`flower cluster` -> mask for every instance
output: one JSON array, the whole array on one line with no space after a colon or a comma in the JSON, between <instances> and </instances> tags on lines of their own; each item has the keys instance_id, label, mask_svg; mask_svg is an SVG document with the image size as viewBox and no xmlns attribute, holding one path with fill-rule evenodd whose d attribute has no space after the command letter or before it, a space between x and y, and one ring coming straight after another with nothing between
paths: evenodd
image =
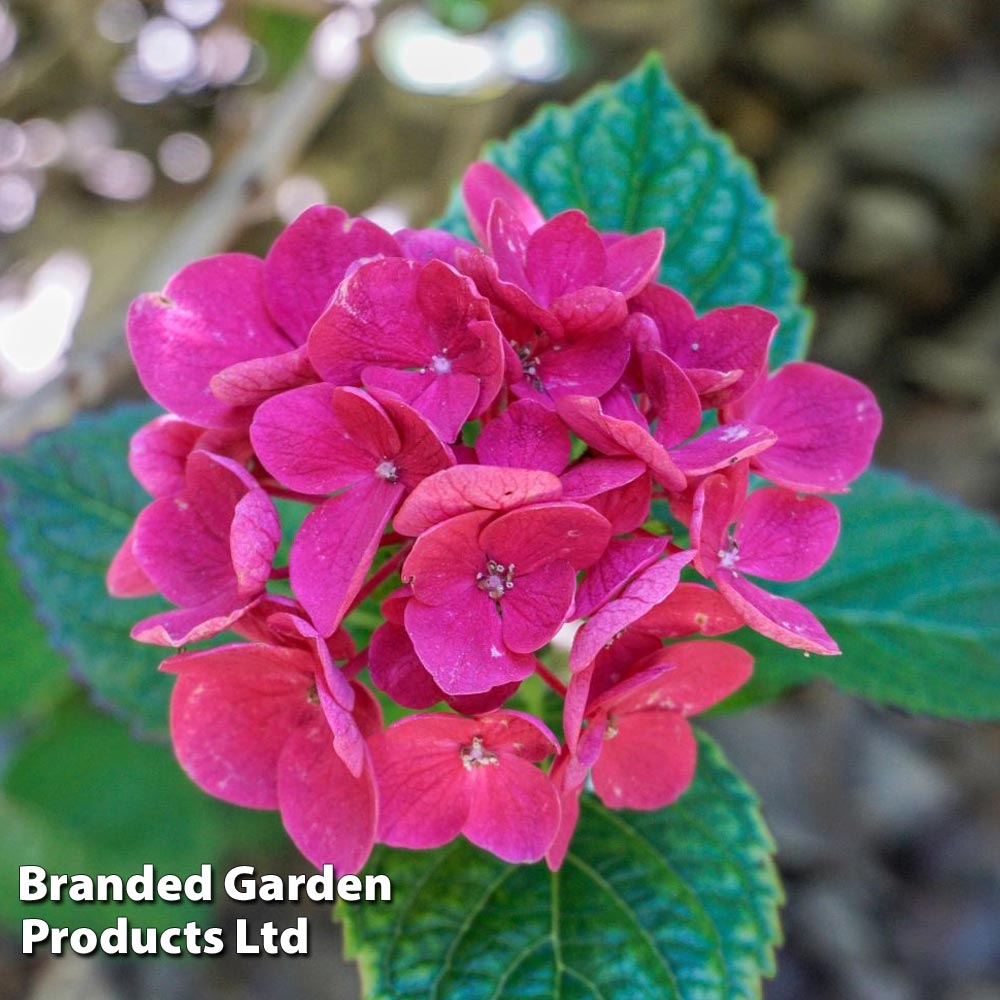
<instances>
[{"instance_id":1,"label":"flower cluster","mask_svg":"<svg viewBox=\"0 0 1000 1000\"><path fill-rule=\"evenodd\" d=\"M700 317L681 293L657 283L664 232L600 233L575 209L546 220L528 195L494 166L478 162L465 175L462 190L475 243L435 230L387 231L332 207L311 207L283 232L265 258L230 253L195 262L131 307L127 336L143 385L170 412L141 429L132 440L130 467L154 499L139 516L109 570L109 588L120 597L158 592L177 607L137 623L134 637L177 648L228 631L241 640L172 656L171 734L180 763L202 788L232 803L280 810L289 835L312 862L358 871L376 842L415 848L439 846L460 834L508 861L562 863L586 783L611 808L654 809L676 800L693 778L696 750L688 720L746 682L753 663L744 649L714 638L745 625L795 650L832 655L838 647L807 608L754 582L799 580L821 567L840 531L836 506L817 494L843 492L868 464L881 419L873 394L856 381L813 363L790 363L769 375L768 352L778 318L755 305L717 308ZM563 698L562 739L524 709L522 682L538 677ZM367 646L357 649L356 609L369 620L379 619ZM382 706L404 716L386 727Z\"/></svg>"}]
</instances>

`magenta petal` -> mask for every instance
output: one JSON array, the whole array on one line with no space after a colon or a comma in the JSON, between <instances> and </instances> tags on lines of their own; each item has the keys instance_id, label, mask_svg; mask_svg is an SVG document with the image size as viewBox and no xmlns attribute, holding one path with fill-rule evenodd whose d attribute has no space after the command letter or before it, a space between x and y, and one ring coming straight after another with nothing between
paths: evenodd
<instances>
[{"instance_id":1,"label":"magenta petal","mask_svg":"<svg viewBox=\"0 0 1000 1000\"><path fill-rule=\"evenodd\" d=\"M163 294L144 295L133 301L126 328L130 349L144 387L160 404L187 420L206 427L230 427L244 422L246 414L217 400L208 387L213 376L231 365L254 358L284 353L294 346L274 324L263 301L262 261L247 254L224 254L191 263L171 279Z\"/></svg>"},{"instance_id":2,"label":"magenta petal","mask_svg":"<svg viewBox=\"0 0 1000 1000\"><path fill-rule=\"evenodd\" d=\"M473 375L457 371L436 375L430 370L415 372L373 366L363 369L361 376L366 388L391 393L423 415L444 441L453 442L459 436L462 427L475 408L480 395L481 381Z\"/></svg>"},{"instance_id":3,"label":"magenta petal","mask_svg":"<svg viewBox=\"0 0 1000 1000\"><path fill-rule=\"evenodd\" d=\"M697 633L708 636L718 635L733 631L743 626L744 622L727 601L716 591L702 584L682 582L666 600L652 609L636 623L636 627L660 638L680 637Z\"/></svg>"},{"instance_id":4,"label":"magenta petal","mask_svg":"<svg viewBox=\"0 0 1000 1000\"><path fill-rule=\"evenodd\" d=\"M562 494L562 487L558 479L550 473L538 470L512 469L488 466L460 465L439 472L423 480L403 503L394 521L394 528L402 534L416 536L446 519L475 510L503 511L530 503L557 498Z\"/></svg>"},{"instance_id":5,"label":"magenta petal","mask_svg":"<svg viewBox=\"0 0 1000 1000\"><path fill-rule=\"evenodd\" d=\"M335 631L363 582L377 550L383 533L402 492L400 485L373 478L327 500L308 515L300 528L291 548L289 560L292 590L321 634L330 635Z\"/></svg>"},{"instance_id":6,"label":"magenta petal","mask_svg":"<svg viewBox=\"0 0 1000 1000\"><path fill-rule=\"evenodd\" d=\"M540 354L533 377L526 377L514 383L513 390L518 395L552 407L551 399L564 395L600 396L612 389L622 376L628 361L630 347L617 325L610 329L604 327L598 332L560 341Z\"/></svg>"},{"instance_id":7,"label":"magenta petal","mask_svg":"<svg viewBox=\"0 0 1000 1000\"><path fill-rule=\"evenodd\" d=\"M259 488L248 492L236 505L230 529L230 554L239 594L250 596L263 591L269 578L273 560L281 541L281 527L276 508L266 493Z\"/></svg>"},{"instance_id":8,"label":"magenta petal","mask_svg":"<svg viewBox=\"0 0 1000 1000\"><path fill-rule=\"evenodd\" d=\"M425 709L441 701L444 695L417 656L411 640L402 626L387 622L375 630L372 636L369 651L369 666L372 683L399 704L409 709Z\"/></svg>"},{"instance_id":9,"label":"magenta petal","mask_svg":"<svg viewBox=\"0 0 1000 1000\"><path fill-rule=\"evenodd\" d=\"M145 596L157 593L157 587L147 576L133 555L134 527L129 532L114 556L106 574L106 585L110 596L125 598Z\"/></svg>"},{"instance_id":10,"label":"magenta petal","mask_svg":"<svg viewBox=\"0 0 1000 1000\"><path fill-rule=\"evenodd\" d=\"M317 866L332 864L337 876L359 872L363 867L374 843L378 813L376 791L370 768L366 766L358 777L353 776L334 751L330 731L318 715L313 722L297 729L283 748L278 765L278 795L282 821L288 834L304 856Z\"/></svg>"},{"instance_id":11,"label":"magenta petal","mask_svg":"<svg viewBox=\"0 0 1000 1000\"><path fill-rule=\"evenodd\" d=\"M471 229L479 243L487 246L487 229L490 211L495 198L507 202L529 234L544 224L544 218L532 199L508 176L493 164L483 161L478 161L468 167L462 179L462 194Z\"/></svg>"},{"instance_id":12,"label":"magenta petal","mask_svg":"<svg viewBox=\"0 0 1000 1000\"><path fill-rule=\"evenodd\" d=\"M617 595L631 577L647 567L661 555L669 541L669 537L642 536L628 539L612 539L599 561L589 568L577 592L575 611L577 618L587 618L601 606Z\"/></svg>"},{"instance_id":13,"label":"magenta petal","mask_svg":"<svg viewBox=\"0 0 1000 1000\"><path fill-rule=\"evenodd\" d=\"M425 263L435 259L440 260L452 265L456 264L457 250L467 251L473 249L474 245L467 240L440 229L414 229L404 228L393 233L393 237L399 245L403 257Z\"/></svg>"},{"instance_id":14,"label":"magenta petal","mask_svg":"<svg viewBox=\"0 0 1000 1000\"><path fill-rule=\"evenodd\" d=\"M620 327L627 317L627 304L621 293L602 287L590 285L568 292L554 301L550 307L551 314L559 321L565 334L592 335L614 328Z\"/></svg>"},{"instance_id":15,"label":"magenta petal","mask_svg":"<svg viewBox=\"0 0 1000 1000\"><path fill-rule=\"evenodd\" d=\"M602 284L621 293L629 299L643 290L657 274L665 244L665 231L658 228L618 240L606 247L606 271Z\"/></svg>"},{"instance_id":16,"label":"magenta petal","mask_svg":"<svg viewBox=\"0 0 1000 1000\"><path fill-rule=\"evenodd\" d=\"M571 753L575 754L583 726L583 722L590 697L591 686L594 673L594 668L592 664L571 675L563 705L563 728L566 744Z\"/></svg>"},{"instance_id":17,"label":"magenta petal","mask_svg":"<svg viewBox=\"0 0 1000 1000\"><path fill-rule=\"evenodd\" d=\"M696 549L695 565L699 572L710 577L719 564L720 552L728 547L727 530L742 505L743 497L736 483L724 474L711 475L700 483L695 493L690 522L691 543Z\"/></svg>"},{"instance_id":18,"label":"magenta petal","mask_svg":"<svg viewBox=\"0 0 1000 1000\"><path fill-rule=\"evenodd\" d=\"M251 427L251 438L257 455L267 470L284 486L304 493L323 494L351 485L371 476L384 456L393 455L399 446L398 436L385 414L373 399L355 390L334 388L326 383L301 387L274 397L258 407Z\"/></svg>"},{"instance_id":19,"label":"magenta petal","mask_svg":"<svg viewBox=\"0 0 1000 1000\"><path fill-rule=\"evenodd\" d=\"M232 644L208 650L175 656L163 663L164 670L178 674L171 697L170 718L171 737L178 760L191 779L212 795L242 806L269 809L277 808L277 769L280 752L295 728L317 714L308 697L313 681L313 660L305 651L255 644Z\"/></svg>"},{"instance_id":20,"label":"magenta petal","mask_svg":"<svg viewBox=\"0 0 1000 1000\"><path fill-rule=\"evenodd\" d=\"M744 507L734 535L739 554L733 566L741 572L771 580L788 581L801 580L818 570L828 559L836 545L840 528L839 511L831 501L815 496L804 496L779 488L763 488L751 494Z\"/></svg>"},{"instance_id":21,"label":"magenta petal","mask_svg":"<svg viewBox=\"0 0 1000 1000\"><path fill-rule=\"evenodd\" d=\"M575 635L569 662L571 671L576 672L586 667L604 647L614 641L616 635L666 598L678 585L681 570L693 559L693 551L686 551L666 557L643 570L623 591L618 598L602 607Z\"/></svg>"},{"instance_id":22,"label":"magenta petal","mask_svg":"<svg viewBox=\"0 0 1000 1000\"><path fill-rule=\"evenodd\" d=\"M475 589L467 600L437 607L428 606L415 599L406 604L405 627L421 660L441 689L449 695L478 694L510 682L522 680L534 671L534 657L508 651L503 642L501 620L489 597Z\"/></svg>"},{"instance_id":23,"label":"magenta petal","mask_svg":"<svg viewBox=\"0 0 1000 1000\"><path fill-rule=\"evenodd\" d=\"M697 392L680 367L664 354L656 351L644 354L641 359L644 385L657 421L655 439L667 449L696 434L701 424L702 410L700 399Z\"/></svg>"},{"instance_id":24,"label":"magenta petal","mask_svg":"<svg viewBox=\"0 0 1000 1000\"><path fill-rule=\"evenodd\" d=\"M435 606L455 602L467 602L476 591L477 574L486 570L486 557L479 545L479 536L483 526L491 516L489 512L476 510L462 514L435 525L420 536L404 562L401 575L404 582L412 584L412 593L424 603Z\"/></svg>"},{"instance_id":25,"label":"magenta petal","mask_svg":"<svg viewBox=\"0 0 1000 1000\"><path fill-rule=\"evenodd\" d=\"M533 764L513 754L500 753L498 765L474 767L468 779L471 794L470 811L461 832L473 843L511 863L525 863L541 860L557 834L560 816L559 798L549 777Z\"/></svg>"},{"instance_id":26,"label":"magenta petal","mask_svg":"<svg viewBox=\"0 0 1000 1000\"><path fill-rule=\"evenodd\" d=\"M533 400L524 399L511 404L504 413L484 426L476 443L476 451L479 459L484 465L543 470L559 476L569 460L571 447L570 437L563 423L555 413Z\"/></svg>"},{"instance_id":27,"label":"magenta petal","mask_svg":"<svg viewBox=\"0 0 1000 1000\"><path fill-rule=\"evenodd\" d=\"M572 431L597 450L608 456L632 456L644 462L663 486L672 491L682 491L686 484L686 479L663 447L642 427L631 421L609 416L603 412L599 400L580 396L572 396L557 400L557 409Z\"/></svg>"},{"instance_id":28,"label":"magenta petal","mask_svg":"<svg viewBox=\"0 0 1000 1000\"><path fill-rule=\"evenodd\" d=\"M607 806L614 809L627 808L642 810L658 809L676 800L690 785L696 769L697 745L689 724L680 714L667 711L652 710L623 715L616 720L616 736L606 740L592 773L595 792Z\"/></svg>"},{"instance_id":29,"label":"magenta petal","mask_svg":"<svg viewBox=\"0 0 1000 1000\"><path fill-rule=\"evenodd\" d=\"M773 431L763 426L745 423L734 423L711 429L683 445L670 450L670 456L682 472L691 477L702 476L733 465L743 459L756 455L772 446L777 438Z\"/></svg>"},{"instance_id":30,"label":"magenta petal","mask_svg":"<svg viewBox=\"0 0 1000 1000\"><path fill-rule=\"evenodd\" d=\"M517 577L512 588L501 598L503 640L508 649L520 653L530 653L540 648L552 639L565 620L572 606L577 573L569 563L557 560L526 575Z\"/></svg>"},{"instance_id":31,"label":"magenta petal","mask_svg":"<svg viewBox=\"0 0 1000 1000\"><path fill-rule=\"evenodd\" d=\"M840 649L815 616L799 603L791 599L771 594L756 586L739 574L721 570L714 578L719 590L754 630L788 647L825 655L837 655Z\"/></svg>"},{"instance_id":32,"label":"magenta petal","mask_svg":"<svg viewBox=\"0 0 1000 1000\"><path fill-rule=\"evenodd\" d=\"M642 477L646 469L644 463L638 459L627 457L618 458L597 458L585 459L575 464L560 477L563 485L563 498L583 501L592 499L607 491L627 485Z\"/></svg>"},{"instance_id":33,"label":"magenta petal","mask_svg":"<svg viewBox=\"0 0 1000 1000\"><path fill-rule=\"evenodd\" d=\"M244 602L234 594L224 594L213 600L196 606L167 611L151 616L136 623L131 630L130 636L140 642L166 646L179 647L214 636L228 629L245 613L252 608L259 598Z\"/></svg>"},{"instance_id":34,"label":"magenta petal","mask_svg":"<svg viewBox=\"0 0 1000 1000\"><path fill-rule=\"evenodd\" d=\"M875 442L881 427L881 415L875 397L867 387L845 375L812 363L792 363L785 366L766 383L760 395L752 403L752 419L771 427L778 435L777 444L754 462L762 475L787 488L810 492L842 492L870 463Z\"/></svg>"},{"instance_id":35,"label":"magenta petal","mask_svg":"<svg viewBox=\"0 0 1000 1000\"><path fill-rule=\"evenodd\" d=\"M553 561L564 560L577 569L583 569L597 561L605 549L610 538L610 524L589 506L573 502L560 501L532 505L508 512L488 524L481 532L479 542L481 549L492 559L507 566L514 565L519 577Z\"/></svg>"},{"instance_id":36,"label":"magenta petal","mask_svg":"<svg viewBox=\"0 0 1000 1000\"><path fill-rule=\"evenodd\" d=\"M318 380L309 358L305 345L288 352L241 362L229 366L213 377L210 384L211 391L220 400L233 406L256 406L272 395Z\"/></svg>"},{"instance_id":37,"label":"magenta petal","mask_svg":"<svg viewBox=\"0 0 1000 1000\"><path fill-rule=\"evenodd\" d=\"M131 438L129 452L129 466L134 476L153 497L161 497L180 492L184 485L184 475L187 458L196 445L204 429L169 414L155 419L138 430Z\"/></svg>"},{"instance_id":38,"label":"magenta petal","mask_svg":"<svg viewBox=\"0 0 1000 1000\"><path fill-rule=\"evenodd\" d=\"M560 869L566 856L579 819L580 807L579 802L582 785L571 782L566 778L568 756L564 753L554 764L549 776L558 793L560 804L560 822L556 835L546 853L545 859L550 870L554 872Z\"/></svg>"},{"instance_id":39,"label":"magenta petal","mask_svg":"<svg viewBox=\"0 0 1000 1000\"><path fill-rule=\"evenodd\" d=\"M575 208L559 213L531 235L525 252L525 271L537 301L544 306L550 306L562 296L588 286L599 286L603 280L606 267L606 253L599 235L590 225L585 214Z\"/></svg>"},{"instance_id":40,"label":"magenta petal","mask_svg":"<svg viewBox=\"0 0 1000 1000\"><path fill-rule=\"evenodd\" d=\"M535 762L543 760L559 750L559 742L549 728L538 718L528 713L514 710L491 713L477 720L477 728L489 748L511 753Z\"/></svg>"},{"instance_id":41,"label":"magenta petal","mask_svg":"<svg viewBox=\"0 0 1000 1000\"><path fill-rule=\"evenodd\" d=\"M614 704L617 712L637 711L652 706L678 712L684 716L699 714L720 702L748 681L752 673L753 659L747 651L730 643L710 640L698 640L673 644L656 653L646 664L668 664L671 668L653 681L652 690L645 688Z\"/></svg>"},{"instance_id":42,"label":"magenta petal","mask_svg":"<svg viewBox=\"0 0 1000 1000\"><path fill-rule=\"evenodd\" d=\"M415 848L429 848L443 845L456 837L467 819L471 798L471 792L461 757L462 747L471 743L474 722L447 715L425 716L416 715L397 722L371 741L371 749L379 795L379 840L392 846Z\"/></svg>"},{"instance_id":43,"label":"magenta petal","mask_svg":"<svg viewBox=\"0 0 1000 1000\"><path fill-rule=\"evenodd\" d=\"M368 219L351 219L343 209L317 205L307 209L285 229L272 246L264 265L265 296L270 313L296 345L304 344L311 328L353 263L360 259L398 256L401 251L395 239Z\"/></svg>"},{"instance_id":44,"label":"magenta petal","mask_svg":"<svg viewBox=\"0 0 1000 1000\"><path fill-rule=\"evenodd\" d=\"M455 456L452 450L442 442L426 419L416 410L395 397L373 393L390 420L399 438L399 452L393 459L398 479L407 489L412 489L429 476L455 464Z\"/></svg>"}]
</instances>

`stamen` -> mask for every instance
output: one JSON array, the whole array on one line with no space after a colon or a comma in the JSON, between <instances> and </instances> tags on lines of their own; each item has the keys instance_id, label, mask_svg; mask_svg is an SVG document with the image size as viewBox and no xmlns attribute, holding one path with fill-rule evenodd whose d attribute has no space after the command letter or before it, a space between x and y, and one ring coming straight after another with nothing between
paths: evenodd
<instances>
[{"instance_id":1,"label":"stamen","mask_svg":"<svg viewBox=\"0 0 1000 1000\"><path fill-rule=\"evenodd\" d=\"M493 752L484 750L482 736L473 736L470 746L462 747L460 753L462 763L465 769L470 771L475 767L495 765L499 764L498 756Z\"/></svg>"},{"instance_id":2,"label":"stamen","mask_svg":"<svg viewBox=\"0 0 1000 1000\"><path fill-rule=\"evenodd\" d=\"M395 465L392 461L385 459L375 468L375 475L389 482L396 482L398 477L398 471Z\"/></svg>"},{"instance_id":3,"label":"stamen","mask_svg":"<svg viewBox=\"0 0 1000 1000\"><path fill-rule=\"evenodd\" d=\"M491 599L499 601L507 591L513 589L515 568L513 564L507 566L488 559L486 572L477 572L476 577L478 588L487 593Z\"/></svg>"}]
</instances>

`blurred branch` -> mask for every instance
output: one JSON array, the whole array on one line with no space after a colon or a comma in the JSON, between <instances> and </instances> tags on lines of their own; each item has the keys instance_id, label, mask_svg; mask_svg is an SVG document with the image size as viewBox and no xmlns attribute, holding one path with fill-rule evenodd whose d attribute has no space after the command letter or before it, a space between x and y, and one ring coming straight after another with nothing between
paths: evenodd
<instances>
[{"instance_id":1,"label":"blurred branch","mask_svg":"<svg viewBox=\"0 0 1000 1000\"><path fill-rule=\"evenodd\" d=\"M280 88L271 96L263 113L216 179L168 234L134 286L122 289L118 304L93 322L94 334L86 351L70 352L65 370L33 395L0 408L0 447L14 447L39 431L67 422L78 410L99 405L133 373L132 365L122 333L122 322L130 300L140 291L161 288L170 276L191 260L227 249L242 228L247 207L270 191L294 163L324 120L343 97L351 78L334 81L319 76L308 53Z\"/></svg>"}]
</instances>

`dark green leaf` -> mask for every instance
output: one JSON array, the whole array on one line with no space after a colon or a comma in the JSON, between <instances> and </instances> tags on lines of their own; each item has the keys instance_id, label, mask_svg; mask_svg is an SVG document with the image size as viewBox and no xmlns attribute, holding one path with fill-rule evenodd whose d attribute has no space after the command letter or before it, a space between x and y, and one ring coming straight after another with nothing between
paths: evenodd
<instances>
[{"instance_id":1,"label":"dark green leaf","mask_svg":"<svg viewBox=\"0 0 1000 1000\"><path fill-rule=\"evenodd\" d=\"M97 699L121 712L145 733L164 733L170 680L156 671L166 652L130 640L129 631L135 621L164 607L160 599L116 600L107 595L104 579L110 561L139 511L150 499L132 477L127 464L128 440L136 428L159 412L149 405L132 405L103 414L84 416L68 427L35 439L22 454L0 458L0 480L3 486L2 513L10 535L10 552L23 575L23 583L56 648L68 659L72 670L92 689Z\"/></svg>"},{"instance_id":2,"label":"dark green leaf","mask_svg":"<svg viewBox=\"0 0 1000 1000\"><path fill-rule=\"evenodd\" d=\"M992 518L940 497L893 474L872 469L854 485L851 493L837 499L844 523L836 555L820 572L799 584L767 587L800 601L815 612L842 648L842 657L807 657L750 633L746 644L756 656L755 679L727 705L734 708L770 698L786 687L823 674L843 689L879 702L935 715L968 718L1000 717L1000 529Z\"/></svg>"},{"instance_id":3,"label":"dark green leaf","mask_svg":"<svg viewBox=\"0 0 1000 1000\"><path fill-rule=\"evenodd\" d=\"M581 822L562 870L551 875L541 866L510 866L460 840L433 853L378 849L369 867L392 878L395 898L389 905L343 907L348 952L360 962L366 1000L551 998L582 1000L672 1000L739 1000L760 997L760 978L773 972L773 949L781 937L776 914L782 895L771 859L773 846L753 796L708 738L700 737L700 767L694 784L675 806L650 813L610 812L589 796L584 798Z\"/></svg>"},{"instance_id":4,"label":"dark green leaf","mask_svg":"<svg viewBox=\"0 0 1000 1000\"><path fill-rule=\"evenodd\" d=\"M660 279L688 295L701 312L719 306L752 303L774 310L783 321L770 355L774 366L805 354L811 318L800 302L801 280L791 266L786 241L775 232L772 208L761 192L751 166L735 153L729 140L706 123L700 111L682 98L668 81L659 58L649 57L636 71L615 84L599 86L570 107L548 106L504 142L490 145L483 154L515 178L536 200L547 216L574 206L584 209L598 229L633 232L662 225L667 230L667 244ZM457 193L440 225L464 235L469 234Z\"/></svg>"}]
</instances>

